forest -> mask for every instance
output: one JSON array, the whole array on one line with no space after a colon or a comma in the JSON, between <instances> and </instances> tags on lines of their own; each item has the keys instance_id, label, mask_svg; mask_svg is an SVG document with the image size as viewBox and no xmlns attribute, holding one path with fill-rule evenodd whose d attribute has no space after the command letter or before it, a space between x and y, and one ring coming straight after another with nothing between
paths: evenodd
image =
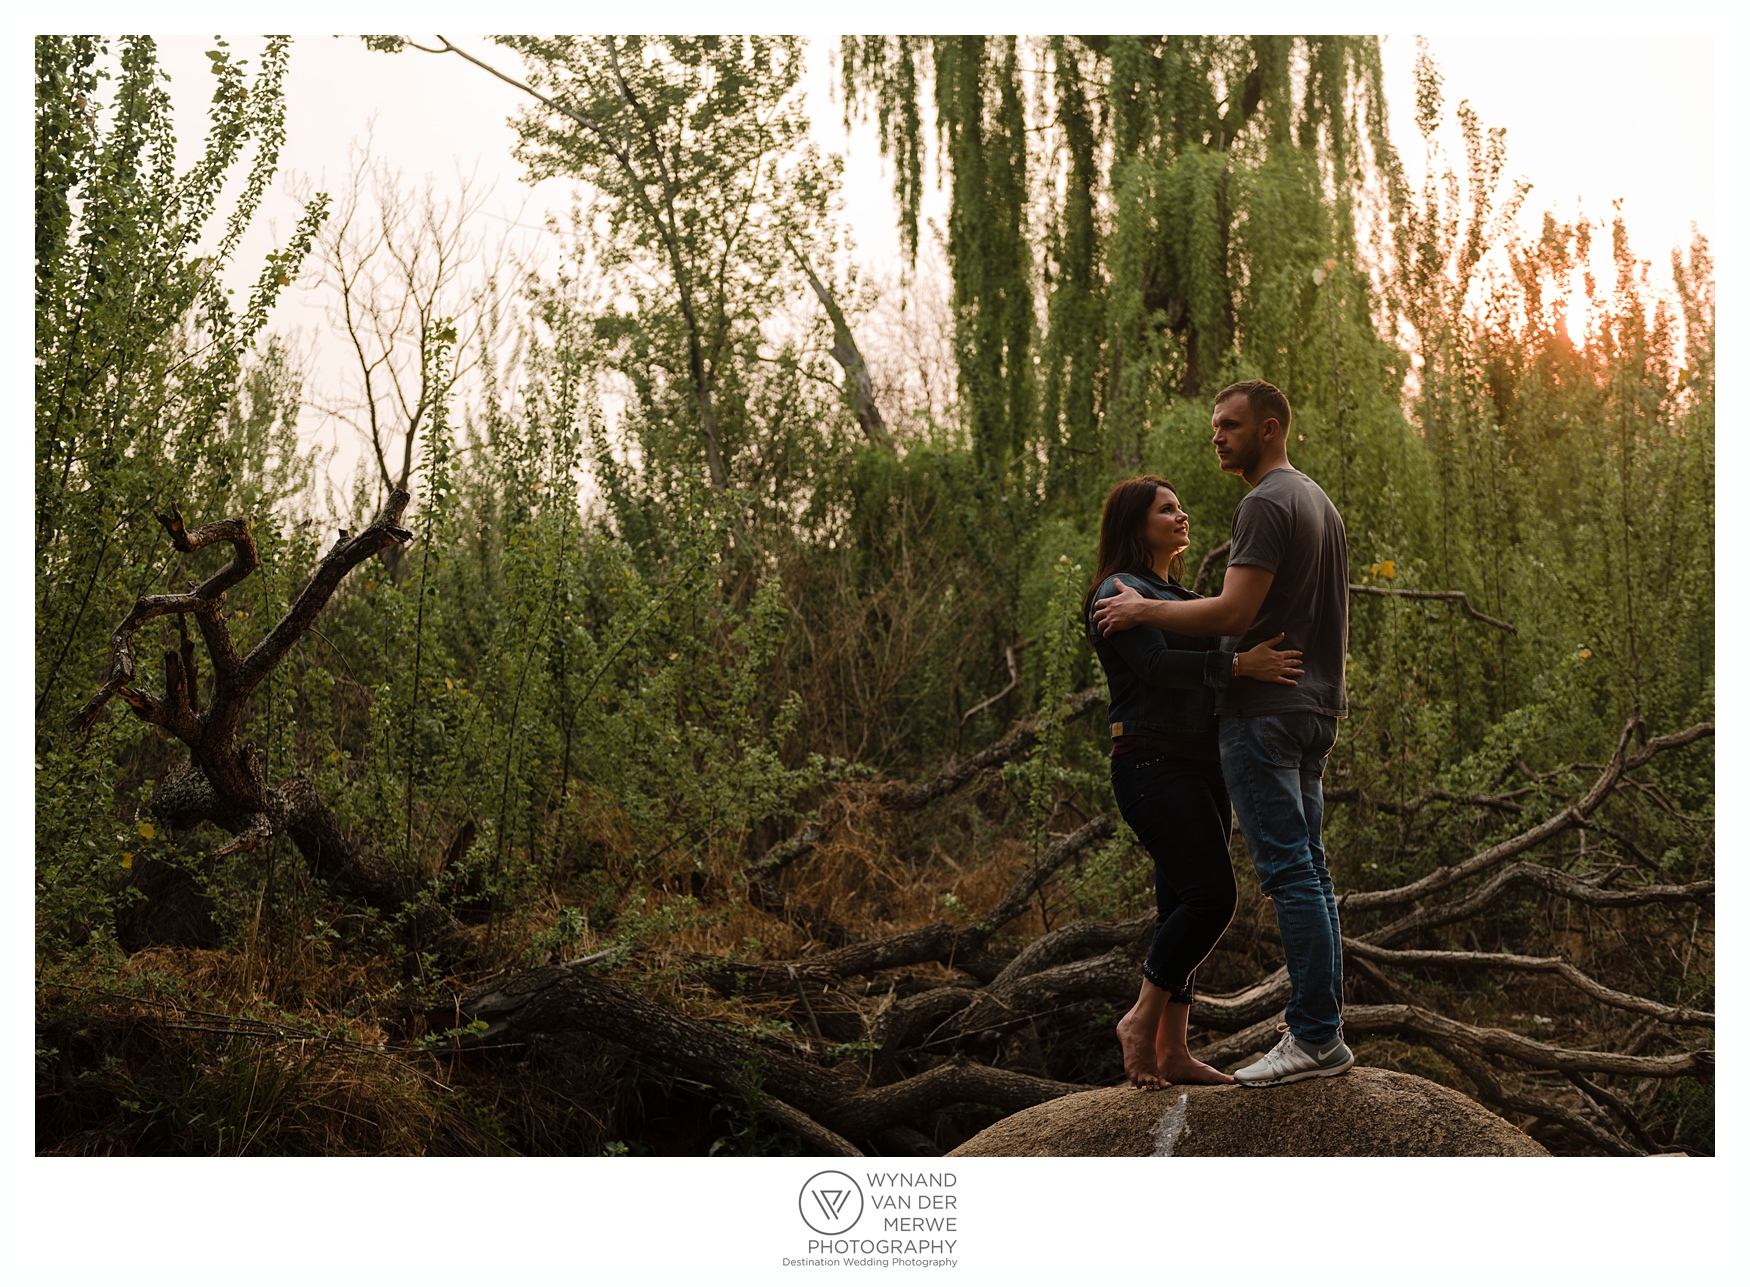
<instances>
[{"instance_id":1,"label":"forest","mask_svg":"<svg viewBox=\"0 0 1750 1287\"><path fill-rule=\"evenodd\" d=\"M904 310L856 270L839 206L841 160L810 141L799 37L514 37L468 44L379 35L373 57L442 60L459 87L510 82L524 172L577 185L558 260L536 271L490 260L467 195L400 190L373 165L303 200L302 218L258 264L238 252L279 172L293 41L275 37L248 59L216 41L204 145L188 165L152 38L35 39L35 1144L38 1154L942 1155L1014 1110L1125 1079L1115 1038L1155 916L1150 863L1113 805L1102 673L1080 630L1106 489L1139 472L1172 478L1189 513L1196 587L1219 588L1240 484L1214 465L1210 398L1233 380L1269 378L1294 400L1292 460L1330 494L1349 532L1349 711L1325 776L1325 841L1342 911L1346 1030L1359 1062L1452 1086L1560 1155L1714 1153L1714 271L1706 239L1646 261L1621 219L1525 221L1535 190L1508 180L1506 141L1422 53L1413 105L1429 176L1413 182L1389 138L1377 40L1322 36L840 37L835 55L846 118L876 124L912 278ZM1227 1070L1272 1045L1288 988L1275 921L1235 829L1240 912L1199 974L1192 1049ZM322 289L351 372L345 390L317 389L269 315L296 281ZM362 447L348 486L331 486L305 436L315 410L341 419ZM946 219L922 216L925 187L942 183Z\"/></svg>"}]
</instances>

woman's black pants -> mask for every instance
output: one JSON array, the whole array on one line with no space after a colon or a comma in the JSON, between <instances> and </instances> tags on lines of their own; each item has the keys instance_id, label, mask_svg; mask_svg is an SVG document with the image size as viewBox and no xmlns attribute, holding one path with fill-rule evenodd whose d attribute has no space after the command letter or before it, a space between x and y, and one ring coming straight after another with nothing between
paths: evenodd
<instances>
[{"instance_id":1,"label":"woman's black pants","mask_svg":"<svg viewBox=\"0 0 1750 1287\"><path fill-rule=\"evenodd\" d=\"M1237 889L1229 854L1231 809L1219 762L1191 760L1143 750L1114 757L1110 766L1118 809L1154 862L1158 919L1151 947L1142 969L1144 976L1170 994L1174 1002L1191 1001L1195 969L1210 953L1233 918L1237 903Z\"/></svg>"}]
</instances>

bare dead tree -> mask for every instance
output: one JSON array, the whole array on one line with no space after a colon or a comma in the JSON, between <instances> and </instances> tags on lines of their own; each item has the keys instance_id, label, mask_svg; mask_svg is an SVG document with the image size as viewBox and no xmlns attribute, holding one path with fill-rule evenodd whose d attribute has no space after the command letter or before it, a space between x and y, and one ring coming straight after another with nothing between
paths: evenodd
<instances>
[{"instance_id":1,"label":"bare dead tree","mask_svg":"<svg viewBox=\"0 0 1750 1287\"><path fill-rule=\"evenodd\" d=\"M868 366L856 343L848 321L831 290L819 278L806 256L787 236L786 243L802 269L813 291L827 314L833 329L833 340L830 353L843 370L845 378L845 394L863 431L870 442L891 452L895 450L895 445L878 407Z\"/></svg>"},{"instance_id":2,"label":"bare dead tree","mask_svg":"<svg viewBox=\"0 0 1750 1287\"><path fill-rule=\"evenodd\" d=\"M923 267L906 275L881 274L865 281L863 297L852 306L857 316L857 331L869 344L869 369L876 399L893 414L896 422L888 427L898 437L904 437L908 427L949 424L956 413L957 390L953 344L953 307L943 284L950 278L940 236L935 234L920 247Z\"/></svg>"},{"instance_id":3,"label":"bare dead tree","mask_svg":"<svg viewBox=\"0 0 1750 1287\"><path fill-rule=\"evenodd\" d=\"M339 388L311 400L315 409L355 432L370 452L383 493L408 487L417 456L416 442L440 399L478 375L499 340L500 322L488 304L490 285L509 263L510 241L481 233L481 214L492 192L459 172L449 195L441 194L429 176L418 191L408 191L400 174L372 155L369 134L352 148L352 171L317 242L316 274L325 289L331 321L351 352L351 375ZM443 326L454 327L455 335L444 337L455 355L439 382L430 358Z\"/></svg>"},{"instance_id":4,"label":"bare dead tree","mask_svg":"<svg viewBox=\"0 0 1750 1287\"><path fill-rule=\"evenodd\" d=\"M261 849L277 835L287 835L313 870L338 877L369 905L398 911L415 891L405 875L366 841L345 833L309 781L296 777L270 785L258 747L238 737L250 696L309 630L346 575L365 560L413 539L398 523L411 497L398 487L372 522L356 534L343 531L284 615L248 653L240 655L225 618L226 594L258 567L257 547L244 518L223 519L189 530L177 509L159 517L177 550L190 557L213 545L230 544L234 555L225 566L187 593L142 596L112 634L109 678L69 724L74 732L88 731L114 697L120 696L135 716L175 737L187 747L190 759L157 782L152 808L166 827L184 831L211 822L233 837L214 852L221 855ZM135 634L146 621L175 615L181 646L163 653L164 689L159 695L141 686L134 650ZM191 616L205 645L211 677L203 700L196 650L186 626Z\"/></svg>"}]
</instances>

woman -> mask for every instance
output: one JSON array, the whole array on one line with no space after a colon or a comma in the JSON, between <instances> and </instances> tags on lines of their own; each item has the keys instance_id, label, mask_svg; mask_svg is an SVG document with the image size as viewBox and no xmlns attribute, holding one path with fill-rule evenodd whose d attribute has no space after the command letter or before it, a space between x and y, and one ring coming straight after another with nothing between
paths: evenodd
<instances>
[{"instance_id":1,"label":"woman","mask_svg":"<svg viewBox=\"0 0 1750 1287\"><path fill-rule=\"evenodd\" d=\"M1186 1037L1194 973L1224 932L1235 911L1237 893L1229 855L1231 817L1217 743L1215 705L1233 675L1292 685L1301 671L1300 651L1275 649L1282 635L1239 654L1222 648L1220 639L1180 637L1144 627L1102 636L1091 618L1095 601L1115 594L1120 579L1151 599L1200 597L1179 583L1190 525L1170 481L1148 475L1117 483L1106 498L1101 527L1097 576L1083 600L1085 626L1107 676L1112 746L1111 775L1119 810L1154 861L1158 918L1137 1002L1117 1025L1127 1076L1138 1088L1160 1089L1172 1083L1219 1084L1235 1080L1190 1055Z\"/></svg>"}]
</instances>

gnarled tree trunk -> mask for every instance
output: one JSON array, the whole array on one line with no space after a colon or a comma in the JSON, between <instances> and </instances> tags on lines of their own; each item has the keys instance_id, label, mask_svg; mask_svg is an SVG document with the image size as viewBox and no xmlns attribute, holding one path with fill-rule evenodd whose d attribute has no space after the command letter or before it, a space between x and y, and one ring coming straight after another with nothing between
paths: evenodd
<instances>
[{"instance_id":1,"label":"gnarled tree trunk","mask_svg":"<svg viewBox=\"0 0 1750 1287\"><path fill-rule=\"evenodd\" d=\"M178 510L159 517L178 551L189 556L209 546L228 542L235 550L231 561L190 593L141 597L113 633L110 675L69 725L74 732L90 729L111 699L119 695L137 717L165 730L188 747L189 759L159 780L152 804L155 815L170 828L183 831L210 822L232 836L215 851L219 855L257 850L282 833L290 838L313 871L341 881L366 903L387 911L398 911L414 891L410 878L362 838L344 833L311 784L300 777L269 785L258 747L237 737L246 705L253 692L311 627L345 576L366 559L413 539L398 523L411 497L404 488L395 488L377 517L356 535L343 531L281 620L245 655L239 655L225 620L225 595L259 566L256 545L243 518L224 519L188 531ZM149 694L139 683L132 642L139 627L150 619L175 615L178 620L181 647L164 653L165 685L162 695ZM213 678L203 703L195 647L186 627L192 616L206 648Z\"/></svg>"}]
</instances>

